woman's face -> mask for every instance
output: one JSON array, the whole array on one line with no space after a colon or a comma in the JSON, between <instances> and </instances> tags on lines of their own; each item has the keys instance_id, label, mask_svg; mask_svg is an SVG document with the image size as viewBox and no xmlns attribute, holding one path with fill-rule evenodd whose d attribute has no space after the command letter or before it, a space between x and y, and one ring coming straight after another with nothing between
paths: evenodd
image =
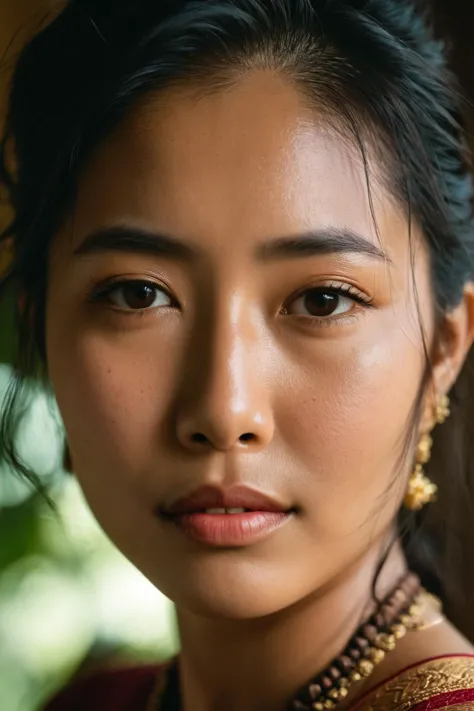
<instances>
[{"instance_id":1,"label":"woman's face","mask_svg":"<svg viewBox=\"0 0 474 711\"><path fill-rule=\"evenodd\" d=\"M430 340L432 334L430 289L425 249L414 231L415 267L411 269L407 221L372 168L371 185L375 224L360 154L284 81L264 72L253 74L225 93L197 97L182 89L146 101L97 152L83 174L73 219L57 237L52 248L47 313L47 348L49 371L66 427L75 470L93 513L118 548L162 591L181 606L215 616L252 617L279 611L326 585L380 542L391 526L404 492L409 468L401 476L397 463L425 364L420 331L420 313ZM290 514L256 539L200 541L158 513L206 484L229 493L237 484L272 496ZM149 282L149 286L123 286L127 282Z\"/></svg>"}]
</instances>

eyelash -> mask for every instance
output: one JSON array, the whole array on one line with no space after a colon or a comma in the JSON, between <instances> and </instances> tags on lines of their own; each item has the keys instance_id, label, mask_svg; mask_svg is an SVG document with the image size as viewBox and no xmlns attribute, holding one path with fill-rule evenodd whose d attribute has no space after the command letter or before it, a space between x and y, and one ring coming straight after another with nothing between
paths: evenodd
<instances>
[{"instance_id":1,"label":"eyelash","mask_svg":"<svg viewBox=\"0 0 474 711\"><path fill-rule=\"evenodd\" d=\"M163 292L170 299L171 303L168 307L159 308L175 308L180 305L165 286L157 282L145 279L121 279L116 281L94 285L88 297L88 303L99 303L107 299L110 294L122 287L129 286L134 284L146 286ZM332 282L331 284L318 286L308 286L295 293L288 299L286 303L292 303L306 294L311 292L322 294L339 295L350 299L363 308L372 308L372 298L357 289L353 286L348 284L340 284ZM330 315L325 317L297 314L289 314L285 305L279 314L290 315L311 325L318 326L327 326L338 321L343 321L352 315L351 312L334 317ZM147 310L154 310L151 308L139 309L122 310L122 313L131 316L143 316Z\"/></svg>"},{"instance_id":2,"label":"eyelash","mask_svg":"<svg viewBox=\"0 0 474 711\"><path fill-rule=\"evenodd\" d=\"M336 295L342 296L351 300L359 306L365 309L373 308L373 299L353 286L348 284L339 284L332 281L329 285L307 286L294 294L287 300L287 303L292 303L306 294L313 292L314 293ZM344 322L349 318L353 317L352 310L342 315L331 316L331 315L324 317L308 315L294 314L293 317L297 318L306 324L314 327L329 326L339 322ZM293 315L288 313L286 305L282 311L283 315Z\"/></svg>"},{"instance_id":3,"label":"eyelash","mask_svg":"<svg viewBox=\"0 0 474 711\"><path fill-rule=\"evenodd\" d=\"M93 284L92 288L87 298L88 303L99 303L104 301L114 292L124 287L135 285L147 286L162 292L170 299L171 303L167 308L175 308L178 304L177 300L173 297L169 290L161 283L147 279L119 279L103 283L97 284ZM138 309L122 310L122 313L126 313L132 315L142 315L148 310L152 309Z\"/></svg>"}]
</instances>

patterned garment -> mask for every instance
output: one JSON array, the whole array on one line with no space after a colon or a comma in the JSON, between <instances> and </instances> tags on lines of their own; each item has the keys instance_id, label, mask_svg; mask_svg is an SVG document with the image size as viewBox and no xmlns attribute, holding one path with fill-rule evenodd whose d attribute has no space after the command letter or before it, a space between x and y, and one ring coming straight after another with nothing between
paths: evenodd
<instances>
[{"instance_id":1,"label":"patterned garment","mask_svg":"<svg viewBox=\"0 0 474 711\"><path fill-rule=\"evenodd\" d=\"M461 656L445 656L431 659L406 669L367 694L352 707L352 711L474 711L474 655L463 655Z\"/></svg>"},{"instance_id":2,"label":"patterned garment","mask_svg":"<svg viewBox=\"0 0 474 711\"><path fill-rule=\"evenodd\" d=\"M352 707L350 711L474 711L474 655L438 657L408 668L367 694ZM156 683L158 671L155 665L98 672L76 681L61 692L45 707L44 711L128 711L145 711L152 690Z\"/></svg>"}]
</instances>

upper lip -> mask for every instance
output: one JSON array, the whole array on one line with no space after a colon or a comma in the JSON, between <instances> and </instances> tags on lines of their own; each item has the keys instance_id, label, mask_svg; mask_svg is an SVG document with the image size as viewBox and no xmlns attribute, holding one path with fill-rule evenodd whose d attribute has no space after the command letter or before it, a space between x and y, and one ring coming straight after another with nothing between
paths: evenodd
<instances>
[{"instance_id":1,"label":"upper lip","mask_svg":"<svg viewBox=\"0 0 474 711\"><path fill-rule=\"evenodd\" d=\"M234 508L243 508L256 511L279 512L287 512L290 508L275 498L262 492L246 486L235 486L229 489L224 489L212 486L205 486L197 489L191 493L174 501L164 512L169 515L183 515L215 508L229 509Z\"/></svg>"}]
</instances>

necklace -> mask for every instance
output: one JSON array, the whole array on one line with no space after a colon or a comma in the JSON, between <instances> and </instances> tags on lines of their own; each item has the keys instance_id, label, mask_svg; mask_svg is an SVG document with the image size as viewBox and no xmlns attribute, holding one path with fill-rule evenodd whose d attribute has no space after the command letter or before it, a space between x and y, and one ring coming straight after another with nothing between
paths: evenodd
<instances>
[{"instance_id":1,"label":"necklace","mask_svg":"<svg viewBox=\"0 0 474 711\"><path fill-rule=\"evenodd\" d=\"M434 623L425 624L422 619L425 608L435 600L440 612L441 604L434 597L421 588L419 579L414 573L408 573L400 582L396 589L379 605L375 613L359 627L342 653L332 661L326 669L315 677L298 692L288 705L288 711L324 711L337 708L339 702L346 698L351 687L358 682L372 675L375 668L406 634L410 630L420 630L427 629L443 620L441 612ZM147 705L146 711L181 711L177 660L174 660L165 672L160 673Z\"/></svg>"}]
</instances>

